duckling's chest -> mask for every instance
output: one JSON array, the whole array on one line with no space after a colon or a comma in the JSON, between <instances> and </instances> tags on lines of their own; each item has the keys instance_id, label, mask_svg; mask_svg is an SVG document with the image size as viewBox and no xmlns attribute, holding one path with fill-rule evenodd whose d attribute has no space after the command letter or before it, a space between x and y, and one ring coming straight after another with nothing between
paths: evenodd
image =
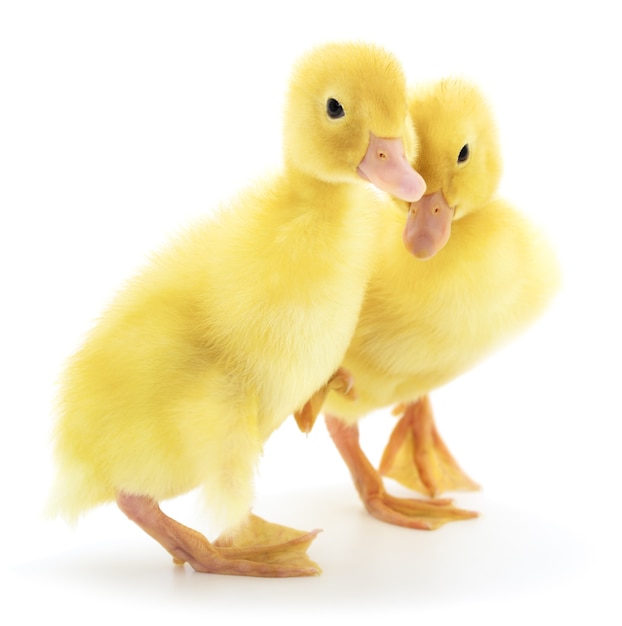
<instances>
[{"instance_id":1,"label":"duckling's chest","mask_svg":"<svg viewBox=\"0 0 622 626\"><path fill-rule=\"evenodd\" d=\"M420 392L429 390L450 380L470 367L481 358L503 337L519 294L517 282L505 264L503 268L496 268L489 255L485 258L464 259L438 271L422 271L400 289L389 293L379 285L372 289L361 318L361 324L352 350L367 354L368 360L375 360L393 380L396 388L412 387Z\"/></svg>"},{"instance_id":2,"label":"duckling's chest","mask_svg":"<svg viewBox=\"0 0 622 626\"><path fill-rule=\"evenodd\" d=\"M279 233L256 254L245 268L238 263L230 264L226 280L220 280L218 303L224 303L217 315L213 316L212 334L217 336L257 396L260 414L260 428L266 437L290 413L301 406L332 374L340 364L355 330L372 266L372 247L375 228L372 215L361 213L344 228L321 229L313 222Z\"/></svg>"}]
</instances>

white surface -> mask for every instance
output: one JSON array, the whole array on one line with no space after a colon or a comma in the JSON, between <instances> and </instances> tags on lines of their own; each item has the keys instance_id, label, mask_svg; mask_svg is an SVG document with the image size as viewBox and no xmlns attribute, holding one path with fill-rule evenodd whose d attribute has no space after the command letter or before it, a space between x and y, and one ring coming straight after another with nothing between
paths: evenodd
<instances>
[{"instance_id":1,"label":"white surface","mask_svg":"<svg viewBox=\"0 0 622 626\"><path fill-rule=\"evenodd\" d=\"M354 617L376 613L428 618L433 623L472 616L482 624L555 623L575 615L598 625L619 623L619 565L622 554L619 528L620 334L620 180L622 147L618 61L622 56L613 4L595 1L587 7L540 1L510 5L488 2L376 2L252 3L123 2L4 2L0 7L0 226L2 414L0 460L2 464L3 612L18 611L11 623L26 623L34 614L65 615L66 624L127 622L140 614L178 620L219 616L219 623L232 623L255 614L302 622L328 612ZM258 483L257 512L274 521L305 529L324 528L309 551L325 571L317 580L261 580L199 575L172 566L163 550L110 507L92 512L75 531L37 519L51 470L47 440L53 413L53 382L63 362L116 288L171 232L278 163L282 93L292 60L316 41L352 38L375 40L396 52L412 81L464 73L484 88L497 112L506 164L503 193L548 228L561 255L565 287L548 314L530 331L474 371L432 396L441 433L464 468L485 487L480 494L456 494L457 505L482 511L482 518L425 533L389 527L367 517L359 504L346 472L321 423L307 440L287 422L268 443ZM362 423L365 446L376 461L394 420L380 413ZM167 506L182 521L203 527L191 493Z\"/></svg>"}]
</instances>

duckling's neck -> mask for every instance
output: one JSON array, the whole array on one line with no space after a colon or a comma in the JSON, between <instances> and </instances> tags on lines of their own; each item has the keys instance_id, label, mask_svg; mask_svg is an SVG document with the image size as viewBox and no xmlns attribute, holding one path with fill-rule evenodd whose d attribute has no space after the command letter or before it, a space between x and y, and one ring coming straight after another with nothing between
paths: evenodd
<instances>
[{"instance_id":1,"label":"duckling's neck","mask_svg":"<svg viewBox=\"0 0 622 626\"><path fill-rule=\"evenodd\" d=\"M308 174L294 167L285 168L282 178L283 186L291 196L290 201L284 203L283 209L287 212L291 212L291 217L295 217L307 212L312 212L321 218L325 218L328 214L337 217L346 213L352 209L352 204L357 196L357 188L363 186L359 183L335 183L322 180Z\"/></svg>"},{"instance_id":2,"label":"duckling's neck","mask_svg":"<svg viewBox=\"0 0 622 626\"><path fill-rule=\"evenodd\" d=\"M276 180L267 202L260 203L254 224L248 224L254 237L258 228L262 232L262 237L274 254L305 267L308 263L317 268L324 262L330 266L337 262L355 265L368 262L360 259L369 257L369 249L377 228L377 208L374 203L375 195L364 183L355 181L351 184L325 182L292 168L284 171ZM343 255L352 255L350 259L343 259Z\"/></svg>"}]
</instances>

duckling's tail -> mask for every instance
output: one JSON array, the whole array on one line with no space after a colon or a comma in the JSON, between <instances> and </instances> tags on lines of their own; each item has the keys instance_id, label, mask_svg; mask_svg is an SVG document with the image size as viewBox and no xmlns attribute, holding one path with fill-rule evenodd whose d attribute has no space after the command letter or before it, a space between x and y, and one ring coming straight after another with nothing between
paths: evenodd
<instances>
[{"instance_id":1,"label":"duckling's tail","mask_svg":"<svg viewBox=\"0 0 622 626\"><path fill-rule=\"evenodd\" d=\"M113 490L104 487L90 477L85 468L79 467L71 468L65 465L59 469L53 483L42 513L43 517L47 519L61 518L70 525L74 526L82 515L90 509L107 502L113 501L115 496Z\"/></svg>"}]
</instances>

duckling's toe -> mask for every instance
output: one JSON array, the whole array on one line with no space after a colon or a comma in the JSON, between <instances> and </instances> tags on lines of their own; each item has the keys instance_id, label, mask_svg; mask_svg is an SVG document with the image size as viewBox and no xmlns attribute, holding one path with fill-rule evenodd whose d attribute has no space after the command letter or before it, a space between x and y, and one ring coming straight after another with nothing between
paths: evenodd
<instances>
[{"instance_id":1,"label":"duckling's toe","mask_svg":"<svg viewBox=\"0 0 622 626\"><path fill-rule=\"evenodd\" d=\"M374 517L382 521L396 525L419 530L434 530L449 522L471 519L478 517L478 513L454 507L451 500L434 500L404 499L391 496L384 491L364 501L367 511Z\"/></svg>"},{"instance_id":2,"label":"duckling's toe","mask_svg":"<svg viewBox=\"0 0 622 626\"><path fill-rule=\"evenodd\" d=\"M236 533L227 533L214 542L220 553L229 558L242 559L255 563L272 566L274 572L282 571L284 576L298 576L317 575L321 573L320 567L307 556L306 551L312 542L320 531L316 530L306 532L268 522L257 516L251 514L245 524Z\"/></svg>"}]
</instances>

